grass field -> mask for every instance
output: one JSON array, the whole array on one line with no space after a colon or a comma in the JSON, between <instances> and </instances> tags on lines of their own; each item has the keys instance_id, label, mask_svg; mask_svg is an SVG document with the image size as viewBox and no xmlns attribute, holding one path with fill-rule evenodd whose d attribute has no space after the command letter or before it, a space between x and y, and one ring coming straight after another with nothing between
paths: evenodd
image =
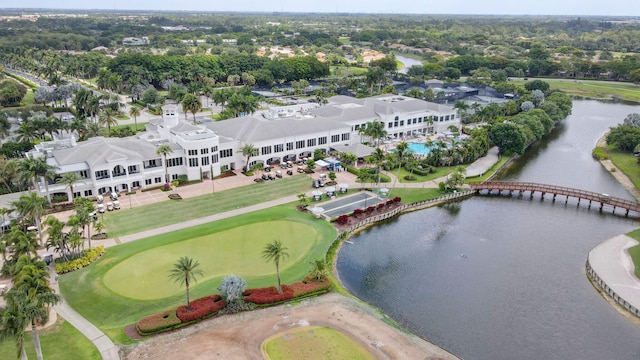
<instances>
[{"instance_id":1,"label":"grass field","mask_svg":"<svg viewBox=\"0 0 640 360\"><path fill-rule=\"evenodd\" d=\"M281 275L284 284L302 279L309 272L312 260L324 257L336 234L336 230L331 224L295 210L293 203L242 215L109 248L101 258L89 267L60 276L59 284L66 301L77 311L102 330L117 343L128 343L133 342L123 333L123 328L143 317L183 304L185 300L184 292L177 291L167 276L171 263L190 250L189 241L222 233L231 234L231 229L248 229L242 236L244 243L240 246L232 241L225 241L219 248L210 243L209 253L216 254L205 258L202 253L197 255L204 269L213 269L217 276L205 273L206 278L200 279L191 289L192 299L217 292L217 288L223 275L235 274L244 277L249 288L276 285L275 267L268 271L268 264L260 257L256 257L265 242L280 239L287 241L295 235L312 244L303 245L289 244L291 257L281 263L282 268ZM105 281L111 271L122 272L116 276L122 277L128 268L129 276L122 286L134 288L140 286L170 287L171 296L152 300L143 300L122 296L109 288ZM135 255L172 245L173 254L167 254L156 262L167 264L165 269L155 268L156 273L145 280L134 274L145 267L155 267L154 259L145 259L152 262L136 263ZM212 264L217 257L236 256L244 254L263 275L258 275L258 271L247 272L247 263ZM262 226L249 226L253 224L264 224L266 221L282 224L265 233ZM294 228L302 231L296 231L294 235L284 234ZM142 281L156 281L154 285L144 285ZM303 254L299 252L307 245L309 250ZM283 225L284 221L303 225ZM130 265L125 268L117 267L124 262ZM148 273L151 269L143 269Z\"/></svg>"},{"instance_id":2,"label":"grass field","mask_svg":"<svg viewBox=\"0 0 640 360\"><path fill-rule=\"evenodd\" d=\"M360 76L367 74L367 69L353 66L331 66L330 71L331 69L331 75L334 77Z\"/></svg>"},{"instance_id":3,"label":"grass field","mask_svg":"<svg viewBox=\"0 0 640 360\"><path fill-rule=\"evenodd\" d=\"M636 277L640 278L640 245L636 245L636 246L629 248L628 251L633 261L635 268L635 273ZM640 241L640 229L637 229L633 231L627 234L627 235L636 240Z\"/></svg>"},{"instance_id":4,"label":"grass field","mask_svg":"<svg viewBox=\"0 0 640 360\"><path fill-rule=\"evenodd\" d=\"M550 84L551 88L559 89L569 94L593 98L601 98L608 99L613 97L634 102L640 102L640 87L634 84L629 83L600 81L580 80L575 81L571 80L545 79L541 79ZM514 81L523 85L528 81Z\"/></svg>"},{"instance_id":5,"label":"grass field","mask_svg":"<svg viewBox=\"0 0 640 360\"><path fill-rule=\"evenodd\" d=\"M436 179L447 175L455 170L455 165L450 167L440 167L434 168L435 172L425 176L417 175L414 173L412 174L408 171L403 168L400 171L398 178L398 182L403 183L416 183L428 181ZM405 180L404 177L409 175L413 175L416 180L412 181ZM391 173L395 176L397 173L397 169L393 169Z\"/></svg>"},{"instance_id":6,"label":"grass field","mask_svg":"<svg viewBox=\"0 0 640 360\"><path fill-rule=\"evenodd\" d=\"M133 131L135 128L135 124L125 124L123 125L112 126L111 128L112 130L117 129L119 129L127 127L131 129ZM138 127L138 131L141 131L145 129L145 124L149 123L147 122L138 122L137 127Z\"/></svg>"},{"instance_id":7,"label":"grass field","mask_svg":"<svg viewBox=\"0 0 640 360\"><path fill-rule=\"evenodd\" d=\"M634 184L636 188L640 188L640 167L638 164L638 158L632 154L628 152L623 152L618 150L613 146L609 145L608 150L611 160L623 173L629 177Z\"/></svg>"},{"instance_id":8,"label":"grass field","mask_svg":"<svg viewBox=\"0 0 640 360\"><path fill-rule=\"evenodd\" d=\"M435 198L444 195L436 188L426 188L422 189L418 188L397 188L392 190L391 190L388 196L391 198L397 196L401 197L403 203L412 203L416 202Z\"/></svg>"},{"instance_id":9,"label":"grass field","mask_svg":"<svg viewBox=\"0 0 640 360\"><path fill-rule=\"evenodd\" d=\"M355 341L343 333L334 329L319 327L305 327L288 331L281 334L275 338L266 340L261 346L263 351L267 355L267 359L274 360L295 360L299 359L312 360L335 359L375 359L375 357L359 344Z\"/></svg>"},{"instance_id":10,"label":"grass field","mask_svg":"<svg viewBox=\"0 0 640 360\"><path fill-rule=\"evenodd\" d=\"M258 183L223 191L178 201L166 201L139 207L121 212L112 212L104 215L104 221L109 236L120 236L203 217L284 197L307 191L311 188L311 183L308 177L304 175L295 175L291 177L267 183Z\"/></svg>"},{"instance_id":11,"label":"grass field","mask_svg":"<svg viewBox=\"0 0 640 360\"><path fill-rule=\"evenodd\" d=\"M57 322L52 326L39 332L43 356L46 360L100 360L101 357L96 347L90 341L71 325L67 322L59 318ZM13 341L10 339L0 343L0 359L16 359L17 350ZM25 350L29 359L35 359L36 357L32 338L32 334L29 332L25 334Z\"/></svg>"},{"instance_id":12,"label":"grass field","mask_svg":"<svg viewBox=\"0 0 640 360\"><path fill-rule=\"evenodd\" d=\"M275 239L281 240L288 249L289 256L283 264L282 270L299 261L311 248L318 239L318 233L314 227L304 223L283 220L254 223L158 247L133 255L110 269L105 275L103 280L106 287L123 296L140 300L150 300L159 299L184 293L184 289L176 283L166 283L167 271L175 263L177 255L191 257L199 261L204 274L198 281L204 281L225 276L232 272L243 277L275 276L275 267L261 259L261 252L264 247Z\"/></svg>"}]
</instances>

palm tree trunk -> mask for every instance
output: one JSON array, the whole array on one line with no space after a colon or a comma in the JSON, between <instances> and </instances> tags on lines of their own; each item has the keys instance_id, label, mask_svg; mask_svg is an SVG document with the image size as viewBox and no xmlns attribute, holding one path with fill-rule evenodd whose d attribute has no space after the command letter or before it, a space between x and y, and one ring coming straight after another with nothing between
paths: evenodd
<instances>
[{"instance_id":1,"label":"palm tree trunk","mask_svg":"<svg viewBox=\"0 0 640 360\"><path fill-rule=\"evenodd\" d=\"M276 263L277 276L278 286L277 288L278 294L282 294L281 284L281 280L279 270L279 265L280 264Z\"/></svg>"},{"instance_id":2,"label":"palm tree trunk","mask_svg":"<svg viewBox=\"0 0 640 360\"><path fill-rule=\"evenodd\" d=\"M23 360L28 360L28 358L26 352L24 348L24 346L22 343L20 354L20 359Z\"/></svg>"},{"instance_id":3,"label":"palm tree trunk","mask_svg":"<svg viewBox=\"0 0 640 360\"><path fill-rule=\"evenodd\" d=\"M90 231L91 223L91 219L87 225L87 237L88 241L89 249L90 251L92 247L91 242L91 235Z\"/></svg>"},{"instance_id":4,"label":"palm tree trunk","mask_svg":"<svg viewBox=\"0 0 640 360\"><path fill-rule=\"evenodd\" d=\"M40 218L39 214L36 214L34 217L34 221L36 225L39 237L40 245L42 247L44 246L42 232Z\"/></svg>"},{"instance_id":5,"label":"palm tree trunk","mask_svg":"<svg viewBox=\"0 0 640 360\"><path fill-rule=\"evenodd\" d=\"M39 360L43 360L43 358L40 341L37 330L37 326L35 321L36 320L32 321L32 335L34 343L36 354L37 359Z\"/></svg>"},{"instance_id":6,"label":"palm tree trunk","mask_svg":"<svg viewBox=\"0 0 640 360\"><path fill-rule=\"evenodd\" d=\"M186 293L187 307L187 311L190 311L190 295L189 280L187 276L186 279L186 283L185 281L186 287Z\"/></svg>"}]
</instances>

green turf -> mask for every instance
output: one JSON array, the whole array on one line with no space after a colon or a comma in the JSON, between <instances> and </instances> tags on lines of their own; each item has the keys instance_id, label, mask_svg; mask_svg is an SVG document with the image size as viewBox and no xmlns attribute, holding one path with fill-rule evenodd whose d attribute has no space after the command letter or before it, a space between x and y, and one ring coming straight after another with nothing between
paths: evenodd
<instances>
[{"instance_id":1,"label":"green turf","mask_svg":"<svg viewBox=\"0 0 640 360\"><path fill-rule=\"evenodd\" d=\"M630 153L617 150L615 146L609 145L608 147L608 151L611 160L623 173L629 177L634 184L636 188L640 188L640 167L638 164L638 158L634 156Z\"/></svg>"},{"instance_id":2,"label":"green turf","mask_svg":"<svg viewBox=\"0 0 640 360\"><path fill-rule=\"evenodd\" d=\"M580 80L576 81L572 80L544 79L542 80L550 84L551 88L559 89L569 94L594 98L609 98L614 97L635 102L640 102L640 87L631 83ZM523 85L528 81L514 81Z\"/></svg>"},{"instance_id":3,"label":"green turf","mask_svg":"<svg viewBox=\"0 0 640 360\"><path fill-rule=\"evenodd\" d=\"M111 129L113 130L127 127L129 128L133 131L135 128L135 124L125 124L123 125L112 126ZM146 124L148 124L148 122L138 122L137 127L138 127L138 131L140 131L144 130Z\"/></svg>"},{"instance_id":4,"label":"green turf","mask_svg":"<svg viewBox=\"0 0 640 360\"><path fill-rule=\"evenodd\" d=\"M417 175L415 173L411 173L403 168L400 171L398 178L398 183L417 183L424 182L437 179L447 175L455 170L456 167L452 166L450 167L438 167L434 168L434 172L430 174L425 176ZM408 175L412 175L416 180L410 181L403 178ZM389 171L395 176L399 173L397 168ZM467 165L463 165L464 167L469 166Z\"/></svg>"},{"instance_id":5,"label":"green turf","mask_svg":"<svg viewBox=\"0 0 640 360\"><path fill-rule=\"evenodd\" d=\"M318 240L318 234L315 228L307 224L285 220L255 223L155 248L136 254L121 262L106 273L103 280L106 287L123 296L135 299L146 300L160 299L184 292L183 288L176 283L167 283L167 273L175 262L178 255L191 257L199 261L204 275L198 281L204 281L233 273L242 277L253 277L269 275L275 275L275 268L273 264L262 261L261 252L267 244L276 239L281 240L288 249L289 256L282 266L282 271L299 261Z\"/></svg>"},{"instance_id":6,"label":"green turf","mask_svg":"<svg viewBox=\"0 0 640 360\"><path fill-rule=\"evenodd\" d=\"M132 341L123 333L123 328L145 316L183 304L185 300L184 292L160 299L152 300L141 300L124 297L109 289L103 281L105 275L122 262L136 255L156 248L178 243L239 227L249 227L249 225L269 221L291 221L304 224L313 228L317 235L315 238L307 238L308 234L295 234L313 241L309 251L295 262L292 250L291 257L281 264L285 267L281 273L282 283L288 283L302 279L311 268L310 262L317 258L323 258L336 235L335 227L306 213L296 211L293 203L222 220L121 245L107 249L106 253L95 263L81 270L60 276L59 284L66 301L77 311L102 330L117 343L127 343ZM220 285L221 276L199 280L191 289L193 299L217 292L216 288ZM251 275L244 276L249 288L276 285L276 275L259 276ZM254 227L257 232L246 236L256 240L255 247L250 248L260 253L264 235L258 227ZM133 273L142 267L154 264L140 264L132 268L128 286L141 286ZM240 273L245 267L231 265L224 275ZM161 283L156 286L173 286L167 277L163 282L161 274L157 276ZM265 261L252 255L255 266L262 268ZM226 257L228 249L215 249ZM174 254L175 260L183 255L179 252ZM279 229L285 233L289 228L285 226ZM226 245L233 246L231 241ZM166 274L167 269L160 273Z\"/></svg>"},{"instance_id":7,"label":"green turf","mask_svg":"<svg viewBox=\"0 0 640 360\"><path fill-rule=\"evenodd\" d=\"M304 359L308 360L335 359L375 359L375 357L363 347L344 333L331 328L311 327L305 327L285 332L280 336L270 340L263 344L263 349L266 350L267 358L271 360L291 360Z\"/></svg>"},{"instance_id":8,"label":"green turf","mask_svg":"<svg viewBox=\"0 0 640 360\"><path fill-rule=\"evenodd\" d=\"M71 325L67 322L59 318L57 322L52 327L39 331L41 346L44 358L48 360L89 360L94 359L99 360L101 357L96 347L90 341ZM16 359L17 352L15 345L11 338L3 342L0 342L0 359ZM25 348L29 359L34 359L36 358L31 331L25 334Z\"/></svg>"},{"instance_id":9,"label":"green turf","mask_svg":"<svg viewBox=\"0 0 640 360\"><path fill-rule=\"evenodd\" d=\"M273 200L311 190L311 182L309 177L301 174L269 182L253 184L228 190L177 201L165 201L122 211L103 214L108 236L120 236L181 222L210 215L216 214ZM176 190L180 194L180 187Z\"/></svg>"},{"instance_id":10,"label":"green turf","mask_svg":"<svg viewBox=\"0 0 640 360\"><path fill-rule=\"evenodd\" d=\"M640 245L636 245L636 246L629 248L628 251L629 255L630 255L635 266L635 273L636 277L640 278ZM627 235L636 240L640 241L640 229L637 229L633 231L627 234Z\"/></svg>"},{"instance_id":11,"label":"green turf","mask_svg":"<svg viewBox=\"0 0 640 360\"><path fill-rule=\"evenodd\" d=\"M438 188L397 188L390 191L388 196L391 198L397 196L401 197L403 203L412 203L416 202L435 198L443 195Z\"/></svg>"}]
</instances>

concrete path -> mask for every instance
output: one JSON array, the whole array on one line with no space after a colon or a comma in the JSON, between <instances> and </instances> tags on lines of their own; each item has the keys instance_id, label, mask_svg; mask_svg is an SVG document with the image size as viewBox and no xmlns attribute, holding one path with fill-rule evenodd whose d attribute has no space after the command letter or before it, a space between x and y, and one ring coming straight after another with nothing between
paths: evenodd
<instances>
[{"instance_id":1,"label":"concrete path","mask_svg":"<svg viewBox=\"0 0 640 360\"><path fill-rule=\"evenodd\" d=\"M611 289L628 303L637 309L640 309L640 281L635 275L635 267L627 249L638 244L638 241L625 235L619 235L600 244L590 251L588 258L591 267L598 275Z\"/></svg>"},{"instance_id":2,"label":"concrete path","mask_svg":"<svg viewBox=\"0 0 640 360\"><path fill-rule=\"evenodd\" d=\"M466 172L467 170L466 176L469 177L481 176L489 170L493 165L499 161L499 150L497 146L493 146L488 152L486 156L478 159L473 163L467 167Z\"/></svg>"}]
</instances>

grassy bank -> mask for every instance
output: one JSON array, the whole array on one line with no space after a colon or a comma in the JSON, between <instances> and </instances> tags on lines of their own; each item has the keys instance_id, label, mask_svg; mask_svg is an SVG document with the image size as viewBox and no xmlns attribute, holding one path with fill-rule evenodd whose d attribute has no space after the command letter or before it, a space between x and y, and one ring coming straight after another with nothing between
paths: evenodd
<instances>
[{"instance_id":1,"label":"grassy bank","mask_svg":"<svg viewBox=\"0 0 640 360\"><path fill-rule=\"evenodd\" d=\"M551 88L561 90L572 95L587 97L592 98L607 99L616 98L634 102L640 102L640 87L632 83L612 82L603 81L581 80L540 79L550 84ZM523 85L528 81L517 81L515 82Z\"/></svg>"}]
</instances>

